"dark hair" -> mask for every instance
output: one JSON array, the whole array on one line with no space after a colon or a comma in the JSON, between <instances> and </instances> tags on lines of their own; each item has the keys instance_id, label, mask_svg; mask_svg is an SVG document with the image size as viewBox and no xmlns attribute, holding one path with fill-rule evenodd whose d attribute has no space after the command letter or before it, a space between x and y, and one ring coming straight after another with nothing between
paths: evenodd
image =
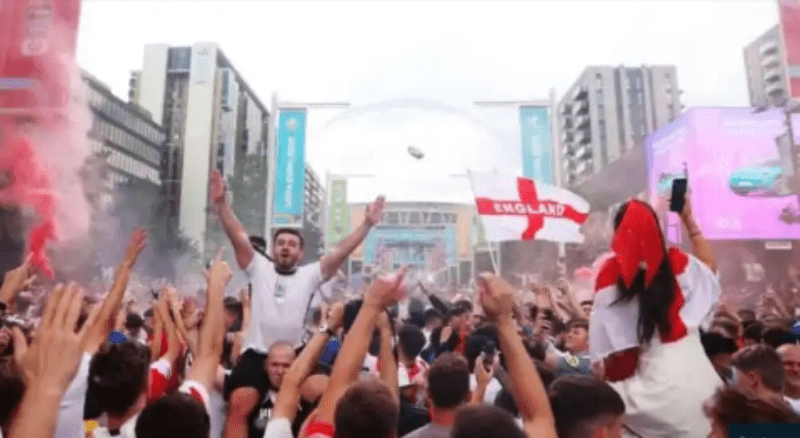
<instances>
[{"instance_id":1,"label":"dark hair","mask_svg":"<svg viewBox=\"0 0 800 438\"><path fill-rule=\"evenodd\" d=\"M147 406L140 414L136 423L135 432L137 438L208 438L210 433L210 421L209 416L204 406L190 395L181 392L177 392L161 398Z\"/></svg>"},{"instance_id":2,"label":"dark hair","mask_svg":"<svg viewBox=\"0 0 800 438\"><path fill-rule=\"evenodd\" d=\"M470 371L465 360L461 356L451 353L444 353L435 360L428 371L427 379L428 385L428 393L434 406L438 408L447 409L454 408L466 402L470 392Z\"/></svg>"},{"instance_id":3,"label":"dark hair","mask_svg":"<svg viewBox=\"0 0 800 438\"><path fill-rule=\"evenodd\" d=\"M712 327L719 327L725 331L730 337L734 338L738 337L740 329L740 324L738 324L734 321L726 317L715 317L712 321Z\"/></svg>"},{"instance_id":4,"label":"dark hair","mask_svg":"<svg viewBox=\"0 0 800 438\"><path fill-rule=\"evenodd\" d=\"M0 394L3 394L0 398L0 426L6 425L11 420L11 416L19 405L23 397L26 387L20 371L13 357L8 356L0 358Z\"/></svg>"},{"instance_id":5,"label":"dark hair","mask_svg":"<svg viewBox=\"0 0 800 438\"><path fill-rule=\"evenodd\" d=\"M763 342L766 344L771 346L776 349L782 345L795 343L796 341L795 334L780 327L769 327L764 330L762 334Z\"/></svg>"},{"instance_id":6,"label":"dark hair","mask_svg":"<svg viewBox=\"0 0 800 438\"><path fill-rule=\"evenodd\" d=\"M436 319L444 319L444 316L437 309L433 308L432 308L425 311L424 316L425 322L426 324L430 322L431 320Z\"/></svg>"},{"instance_id":7,"label":"dark hair","mask_svg":"<svg viewBox=\"0 0 800 438\"><path fill-rule=\"evenodd\" d=\"M672 327L670 322L669 311L675 296L675 287L676 281L671 264L664 249L665 255L650 286L645 285L645 271L640 269L634 278L630 288L626 287L621 278L617 282L619 295L614 304L621 302L629 302L635 298L639 297L639 313L637 325L637 336L640 344L648 344L657 330L661 333L670 333ZM627 202L621 206L616 215L614 221L615 231L621 224L630 202ZM650 206L645 204L649 210L658 224L658 219ZM658 232L662 242L665 242L663 235L659 227Z\"/></svg>"},{"instance_id":8,"label":"dark hair","mask_svg":"<svg viewBox=\"0 0 800 438\"><path fill-rule=\"evenodd\" d=\"M735 340L721 334L713 332L701 333L701 342L706 355L710 358L719 354L734 354L738 349Z\"/></svg>"},{"instance_id":9,"label":"dark hair","mask_svg":"<svg viewBox=\"0 0 800 438\"><path fill-rule=\"evenodd\" d=\"M401 326L398 332L398 345L406 358L416 358L420 353L424 347L427 341L424 334L418 326L411 324L406 324Z\"/></svg>"},{"instance_id":10,"label":"dark hair","mask_svg":"<svg viewBox=\"0 0 800 438\"><path fill-rule=\"evenodd\" d=\"M733 355L731 365L744 372L750 371L754 371L758 372L765 387L777 392L782 392L784 381L784 370L781 358L773 348L762 344L745 347Z\"/></svg>"},{"instance_id":11,"label":"dark hair","mask_svg":"<svg viewBox=\"0 0 800 438\"><path fill-rule=\"evenodd\" d=\"M302 249L304 248L304 238L300 230L293 228L279 228L274 232L273 237L273 242L276 242L278 237L282 234L288 234L296 236L299 240L299 248Z\"/></svg>"},{"instance_id":12,"label":"dark hair","mask_svg":"<svg viewBox=\"0 0 800 438\"><path fill-rule=\"evenodd\" d=\"M526 434L518 427L513 417L506 411L497 407L489 405L467 405L458 409L451 433L451 438L494 438L498 437L509 438L526 438Z\"/></svg>"},{"instance_id":13,"label":"dark hair","mask_svg":"<svg viewBox=\"0 0 800 438\"><path fill-rule=\"evenodd\" d=\"M505 410L515 417L519 417L519 411L516 405L513 395L510 390L504 387L497 395L494 402L495 406L499 407ZM555 379L554 373L540 360L534 358L533 360L538 374L545 388L549 387Z\"/></svg>"},{"instance_id":14,"label":"dark hair","mask_svg":"<svg viewBox=\"0 0 800 438\"><path fill-rule=\"evenodd\" d=\"M386 386L376 381L355 383L347 390L338 403L335 410L335 438L391 438L398 429L399 413L398 402Z\"/></svg>"},{"instance_id":15,"label":"dark hair","mask_svg":"<svg viewBox=\"0 0 800 438\"><path fill-rule=\"evenodd\" d=\"M595 377L571 375L557 378L549 387L549 398L555 421L558 438L580 438L590 436L593 425L606 424L625 413L625 406L621 397L608 383Z\"/></svg>"},{"instance_id":16,"label":"dark hair","mask_svg":"<svg viewBox=\"0 0 800 438\"><path fill-rule=\"evenodd\" d=\"M727 429L733 424L795 424L800 423L800 416L793 411L786 401L781 398L751 398L736 388L728 386L718 389L710 401L703 407L707 416L719 424Z\"/></svg>"},{"instance_id":17,"label":"dark hair","mask_svg":"<svg viewBox=\"0 0 800 438\"><path fill-rule=\"evenodd\" d=\"M743 331L743 338L748 339L754 340L755 342L760 343L762 339L762 334L764 330L764 326L761 322L754 321L748 324L747 324Z\"/></svg>"},{"instance_id":18,"label":"dark hair","mask_svg":"<svg viewBox=\"0 0 800 438\"><path fill-rule=\"evenodd\" d=\"M588 331L589 327L589 321L588 321L584 319L572 319L574 320L570 320L567 324L567 330L570 330L574 328L582 328Z\"/></svg>"},{"instance_id":19,"label":"dark hair","mask_svg":"<svg viewBox=\"0 0 800 438\"><path fill-rule=\"evenodd\" d=\"M99 409L112 415L121 416L132 407L145 390L148 380L148 369L150 361L150 352L147 347L131 341L125 341L117 344L105 343L92 359L89 370L88 391L94 395Z\"/></svg>"}]
</instances>

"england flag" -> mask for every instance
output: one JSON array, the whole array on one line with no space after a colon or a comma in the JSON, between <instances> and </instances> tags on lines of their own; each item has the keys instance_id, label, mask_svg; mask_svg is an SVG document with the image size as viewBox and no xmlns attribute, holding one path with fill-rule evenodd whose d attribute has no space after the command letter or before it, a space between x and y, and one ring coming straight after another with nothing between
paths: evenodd
<instances>
[{"instance_id":1,"label":"england flag","mask_svg":"<svg viewBox=\"0 0 800 438\"><path fill-rule=\"evenodd\" d=\"M567 190L523 177L493 173L484 173L468 172L478 211L484 227L486 240L494 242L518 240L542 240L565 243L583 243L583 237L579 228L586 220L589 210L589 204L582 198Z\"/></svg>"}]
</instances>

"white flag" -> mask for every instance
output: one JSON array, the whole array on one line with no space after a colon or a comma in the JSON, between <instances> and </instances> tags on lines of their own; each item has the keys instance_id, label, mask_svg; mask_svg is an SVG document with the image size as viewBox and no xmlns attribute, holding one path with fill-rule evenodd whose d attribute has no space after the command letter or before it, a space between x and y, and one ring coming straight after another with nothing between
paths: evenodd
<instances>
[{"instance_id":1,"label":"white flag","mask_svg":"<svg viewBox=\"0 0 800 438\"><path fill-rule=\"evenodd\" d=\"M589 211L589 204L582 198L567 190L522 177L493 173L477 173L469 172L469 176L479 214L485 229L486 240L495 242L517 240L543 240L567 243L580 243L584 241L579 227L585 222Z\"/></svg>"}]
</instances>

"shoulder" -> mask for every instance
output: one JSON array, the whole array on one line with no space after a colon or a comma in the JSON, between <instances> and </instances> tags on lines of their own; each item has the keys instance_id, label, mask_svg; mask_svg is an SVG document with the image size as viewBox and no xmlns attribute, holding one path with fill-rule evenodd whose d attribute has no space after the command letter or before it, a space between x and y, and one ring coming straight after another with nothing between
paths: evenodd
<instances>
[{"instance_id":1,"label":"shoulder","mask_svg":"<svg viewBox=\"0 0 800 438\"><path fill-rule=\"evenodd\" d=\"M598 271L595 281L595 293L610 286L616 285L617 282L620 276L620 268L616 257L610 257L603 262Z\"/></svg>"},{"instance_id":2,"label":"shoulder","mask_svg":"<svg viewBox=\"0 0 800 438\"><path fill-rule=\"evenodd\" d=\"M690 260L690 256L680 249L679 248L671 247L668 251L668 256L674 275L680 275L684 273L689 265Z\"/></svg>"},{"instance_id":3,"label":"shoulder","mask_svg":"<svg viewBox=\"0 0 800 438\"><path fill-rule=\"evenodd\" d=\"M263 271L268 270L272 263L272 262L259 252L254 251L253 257L251 261L249 266L244 271L251 272L259 272Z\"/></svg>"}]
</instances>

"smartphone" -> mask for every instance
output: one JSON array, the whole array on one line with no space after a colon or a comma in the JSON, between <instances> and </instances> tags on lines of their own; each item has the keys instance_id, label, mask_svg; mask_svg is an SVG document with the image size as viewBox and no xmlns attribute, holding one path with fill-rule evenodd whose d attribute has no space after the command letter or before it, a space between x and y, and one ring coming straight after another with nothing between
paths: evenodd
<instances>
[{"instance_id":1,"label":"smartphone","mask_svg":"<svg viewBox=\"0 0 800 438\"><path fill-rule=\"evenodd\" d=\"M673 180L672 185L672 189L670 205L670 211L678 213L682 213L685 203L685 199L687 190L688 182L687 178L678 178Z\"/></svg>"},{"instance_id":2,"label":"smartphone","mask_svg":"<svg viewBox=\"0 0 800 438\"><path fill-rule=\"evenodd\" d=\"M481 349L481 352L484 353L484 364L487 366L491 366L494 362L496 351L496 346L493 340L488 340Z\"/></svg>"}]
</instances>

